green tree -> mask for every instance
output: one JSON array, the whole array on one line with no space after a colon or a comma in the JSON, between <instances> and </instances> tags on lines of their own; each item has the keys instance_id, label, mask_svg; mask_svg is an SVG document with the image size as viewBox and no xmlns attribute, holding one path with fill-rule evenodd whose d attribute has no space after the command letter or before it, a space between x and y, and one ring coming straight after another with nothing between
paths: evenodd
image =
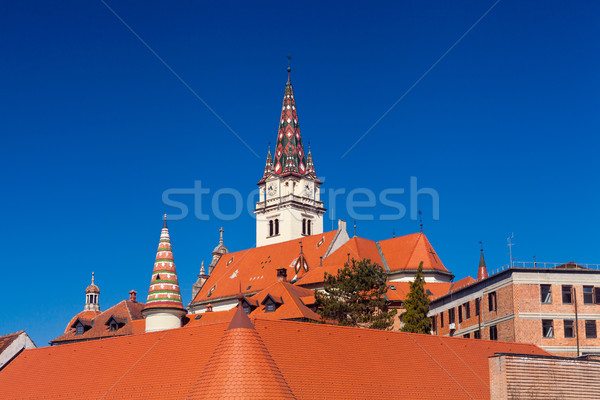
<instances>
[{"instance_id":1,"label":"green tree","mask_svg":"<svg viewBox=\"0 0 600 400\"><path fill-rule=\"evenodd\" d=\"M338 275L324 274L324 292L315 291L317 311L325 321L335 321L338 325L353 326L359 326L377 329L391 329L397 310L387 310L387 300L383 297L388 289L386 282L387 275L381 267L367 259L359 261L352 259L350 263L346 263L343 268L338 271Z\"/></svg>"},{"instance_id":2,"label":"green tree","mask_svg":"<svg viewBox=\"0 0 600 400\"><path fill-rule=\"evenodd\" d=\"M401 316L401 319L404 325L402 331L406 332L430 334L431 328L431 320L427 315L429 311L429 305L430 301L424 289L423 262L421 262L417 270L414 281L410 284L410 291L406 299L403 303L404 311Z\"/></svg>"}]
</instances>

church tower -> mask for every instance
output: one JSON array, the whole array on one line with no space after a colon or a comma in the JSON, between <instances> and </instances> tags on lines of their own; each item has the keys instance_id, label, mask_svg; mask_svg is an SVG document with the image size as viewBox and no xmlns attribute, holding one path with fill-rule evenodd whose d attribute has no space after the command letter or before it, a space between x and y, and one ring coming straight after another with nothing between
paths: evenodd
<instances>
[{"instance_id":1,"label":"church tower","mask_svg":"<svg viewBox=\"0 0 600 400\"><path fill-rule=\"evenodd\" d=\"M269 148L263 178L258 182L259 188L259 200L254 211L256 215L256 247L287 241L310 235L323 233L323 215L326 211L320 198L320 187L321 181L317 178L311 152L305 154L300 131L292 84L290 80L291 67L288 67L288 80L286 85L276 145L273 157Z\"/></svg>"}]
</instances>

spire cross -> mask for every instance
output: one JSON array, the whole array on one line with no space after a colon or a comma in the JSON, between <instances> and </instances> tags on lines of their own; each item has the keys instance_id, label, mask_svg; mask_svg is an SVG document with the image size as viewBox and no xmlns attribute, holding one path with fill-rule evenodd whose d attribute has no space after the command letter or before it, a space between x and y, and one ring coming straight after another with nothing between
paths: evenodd
<instances>
[{"instance_id":1,"label":"spire cross","mask_svg":"<svg viewBox=\"0 0 600 400\"><path fill-rule=\"evenodd\" d=\"M422 211L420 210L418 211L420 223L420 232L423 233L423 228L422 215Z\"/></svg>"},{"instance_id":2,"label":"spire cross","mask_svg":"<svg viewBox=\"0 0 600 400\"><path fill-rule=\"evenodd\" d=\"M288 83L290 83L290 79L291 65L291 57L292 59L291 55L288 55L287 58L288 62L288 66L287 70L288 74Z\"/></svg>"},{"instance_id":3,"label":"spire cross","mask_svg":"<svg viewBox=\"0 0 600 400\"><path fill-rule=\"evenodd\" d=\"M300 254L303 254L303 246L302 241L299 241L300 247Z\"/></svg>"},{"instance_id":4,"label":"spire cross","mask_svg":"<svg viewBox=\"0 0 600 400\"><path fill-rule=\"evenodd\" d=\"M436 263L438 262L436 255L436 254L432 248L430 248L429 253L430 254L435 258L433 259L437 262Z\"/></svg>"},{"instance_id":5,"label":"spire cross","mask_svg":"<svg viewBox=\"0 0 600 400\"><path fill-rule=\"evenodd\" d=\"M479 241L480 247L480 251L483 252L483 248L482 241Z\"/></svg>"}]
</instances>

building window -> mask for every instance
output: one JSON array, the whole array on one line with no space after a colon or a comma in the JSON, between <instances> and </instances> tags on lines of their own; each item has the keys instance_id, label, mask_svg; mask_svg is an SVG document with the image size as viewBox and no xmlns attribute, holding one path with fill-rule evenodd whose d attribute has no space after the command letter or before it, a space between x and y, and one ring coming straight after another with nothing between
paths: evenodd
<instances>
[{"instance_id":1,"label":"building window","mask_svg":"<svg viewBox=\"0 0 600 400\"><path fill-rule=\"evenodd\" d=\"M592 286L583 286L583 298L584 304L594 304L594 287Z\"/></svg>"},{"instance_id":2,"label":"building window","mask_svg":"<svg viewBox=\"0 0 600 400\"><path fill-rule=\"evenodd\" d=\"M244 310L246 314L250 314L250 310L251 311L249 306L248 304L244 304L243 306L243 310Z\"/></svg>"},{"instance_id":3,"label":"building window","mask_svg":"<svg viewBox=\"0 0 600 400\"><path fill-rule=\"evenodd\" d=\"M109 331L112 332L116 332L118 329L118 324L114 321L112 321L109 326Z\"/></svg>"},{"instance_id":4,"label":"building window","mask_svg":"<svg viewBox=\"0 0 600 400\"><path fill-rule=\"evenodd\" d=\"M596 321L594 320L586 320L585 323L586 338L596 338L597 336L596 325Z\"/></svg>"},{"instance_id":5,"label":"building window","mask_svg":"<svg viewBox=\"0 0 600 400\"><path fill-rule=\"evenodd\" d=\"M449 324L451 324L455 323L455 310L453 307L452 309L448 310L448 320Z\"/></svg>"},{"instance_id":6,"label":"building window","mask_svg":"<svg viewBox=\"0 0 600 400\"><path fill-rule=\"evenodd\" d=\"M546 304L551 304L552 302L551 289L551 285L540 285L541 295L541 303Z\"/></svg>"},{"instance_id":7,"label":"building window","mask_svg":"<svg viewBox=\"0 0 600 400\"><path fill-rule=\"evenodd\" d=\"M478 316L480 315L480 304L481 302L479 298L476 298L475 303L475 315Z\"/></svg>"},{"instance_id":8,"label":"building window","mask_svg":"<svg viewBox=\"0 0 600 400\"><path fill-rule=\"evenodd\" d=\"M271 312L275 311L275 304L271 302L267 302L265 306L265 312Z\"/></svg>"},{"instance_id":9,"label":"building window","mask_svg":"<svg viewBox=\"0 0 600 400\"><path fill-rule=\"evenodd\" d=\"M443 328L444 326L444 313L442 312L438 315L440 315L440 327Z\"/></svg>"},{"instance_id":10,"label":"building window","mask_svg":"<svg viewBox=\"0 0 600 400\"><path fill-rule=\"evenodd\" d=\"M467 333L462 336L465 338L470 338L470 333Z\"/></svg>"},{"instance_id":11,"label":"building window","mask_svg":"<svg viewBox=\"0 0 600 400\"><path fill-rule=\"evenodd\" d=\"M470 303L468 302L464 304L465 317L465 321L466 320L470 318Z\"/></svg>"},{"instance_id":12,"label":"building window","mask_svg":"<svg viewBox=\"0 0 600 400\"><path fill-rule=\"evenodd\" d=\"M572 320L564 320L564 337L567 338L574 338L574 321Z\"/></svg>"},{"instance_id":13,"label":"building window","mask_svg":"<svg viewBox=\"0 0 600 400\"><path fill-rule=\"evenodd\" d=\"M494 326L490 326L489 331L490 336L490 340L498 340L498 336L497 327L495 324Z\"/></svg>"},{"instance_id":14,"label":"building window","mask_svg":"<svg viewBox=\"0 0 600 400\"><path fill-rule=\"evenodd\" d=\"M474 336L473 334L474 339L481 339L481 332L480 330L476 330L475 332L474 330Z\"/></svg>"},{"instance_id":15,"label":"building window","mask_svg":"<svg viewBox=\"0 0 600 400\"><path fill-rule=\"evenodd\" d=\"M273 236L274 234L274 224L273 220L270 220L269 223L269 236Z\"/></svg>"},{"instance_id":16,"label":"building window","mask_svg":"<svg viewBox=\"0 0 600 400\"><path fill-rule=\"evenodd\" d=\"M544 338L552 338L554 337L553 326L553 320L542 320L542 334Z\"/></svg>"},{"instance_id":17,"label":"building window","mask_svg":"<svg viewBox=\"0 0 600 400\"><path fill-rule=\"evenodd\" d=\"M565 304L572 304L572 286L568 285L563 285L562 288L562 303Z\"/></svg>"},{"instance_id":18,"label":"building window","mask_svg":"<svg viewBox=\"0 0 600 400\"><path fill-rule=\"evenodd\" d=\"M273 234L278 235L279 233L279 220L277 219L275 219L274 227L274 231L275 233Z\"/></svg>"},{"instance_id":19,"label":"building window","mask_svg":"<svg viewBox=\"0 0 600 400\"><path fill-rule=\"evenodd\" d=\"M490 292L492 293L488 293L488 299L489 311L496 311L497 309L497 301L496 292Z\"/></svg>"},{"instance_id":20,"label":"building window","mask_svg":"<svg viewBox=\"0 0 600 400\"><path fill-rule=\"evenodd\" d=\"M311 220L307 220L307 235L311 235L312 234L311 232L312 224Z\"/></svg>"},{"instance_id":21,"label":"building window","mask_svg":"<svg viewBox=\"0 0 600 400\"><path fill-rule=\"evenodd\" d=\"M79 335L83 334L84 332L84 327L80 322L78 325L77 323L76 330L76 334Z\"/></svg>"},{"instance_id":22,"label":"building window","mask_svg":"<svg viewBox=\"0 0 600 400\"><path fill-rule=\"evenodd\" d=\"M307 221L308 220L304 219L302 221L302 235L306 235L307 229Z\"/></svg>"},{"instance_id":23,"label":"building window","mask_svg":"<svg viewBox=\"0 0 600 400\"><path fill-rule=\"evenodd\" d=\"M463 320L462 315L462 305L459 305L458 308L458 315L459 323L462 323Z\"/></svg>"}]
</instances>

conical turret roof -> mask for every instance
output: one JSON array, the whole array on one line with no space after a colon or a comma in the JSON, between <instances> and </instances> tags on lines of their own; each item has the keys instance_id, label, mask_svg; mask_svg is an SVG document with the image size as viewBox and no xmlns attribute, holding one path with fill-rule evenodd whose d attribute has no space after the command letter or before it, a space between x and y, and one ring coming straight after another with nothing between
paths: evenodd
<instances>
[{"instance_id":1,"label":"conical turret roof","mask_svg":"<svg viewBox=\"0 0 600 400\"><path fill-rule=\"evenodd\" d=\"M293 88L288 76L288 81L286 85L275 151L273 159L273 173L281 176L294 175L301 176L307 174L307 161L302 142L294 96Z\"/></svg>"},{"instance_id":2,"label":"conical turret roof","mask_svg":"<svg viewBox=\"0 0 600 400\"><path fill-rule=\"evenodd\" d=\"M166 213L164 223L162 230L153 271L145 309L158 308L168 308L182 310L186 311L182 303L178 281L166 218Z\"/></svg>"},{"instance_id":3,"label":"conical turret roof","mask_svg":"<svg viewBox=\"0 0 600 400\"><path fill-rule=\"evenodd\" d=\"M237 311L200 377L197 384L189 398L194 400L207 399L296 399L264 343L245 312L241 304L242 295L239 294Z\"/></svg>"},{"instance_id":4,"label":"conical turret roof","mask_svg":"<svg viewBox=\"0 0 600 400\"><path fill-rule=\"evenodd\" d=\"M269 148L265 165L264 173L262 179L257 183L259 184L263 183L268 177L271 172L273 168L273 164L272 157L270 150L270 146Z\"/></svg>"},{"instance_id":5,"label":"conical turret roof","mask_svg":"<svg viewBox=\"0 0 600 400\"><path fill-rule=\"evenodd\" d=\"M488 274L486 265L483 252L483 247L481 250L479 266L477 277L477 281L484 279L488 277Z\"/></svg>"}]
</instances>

